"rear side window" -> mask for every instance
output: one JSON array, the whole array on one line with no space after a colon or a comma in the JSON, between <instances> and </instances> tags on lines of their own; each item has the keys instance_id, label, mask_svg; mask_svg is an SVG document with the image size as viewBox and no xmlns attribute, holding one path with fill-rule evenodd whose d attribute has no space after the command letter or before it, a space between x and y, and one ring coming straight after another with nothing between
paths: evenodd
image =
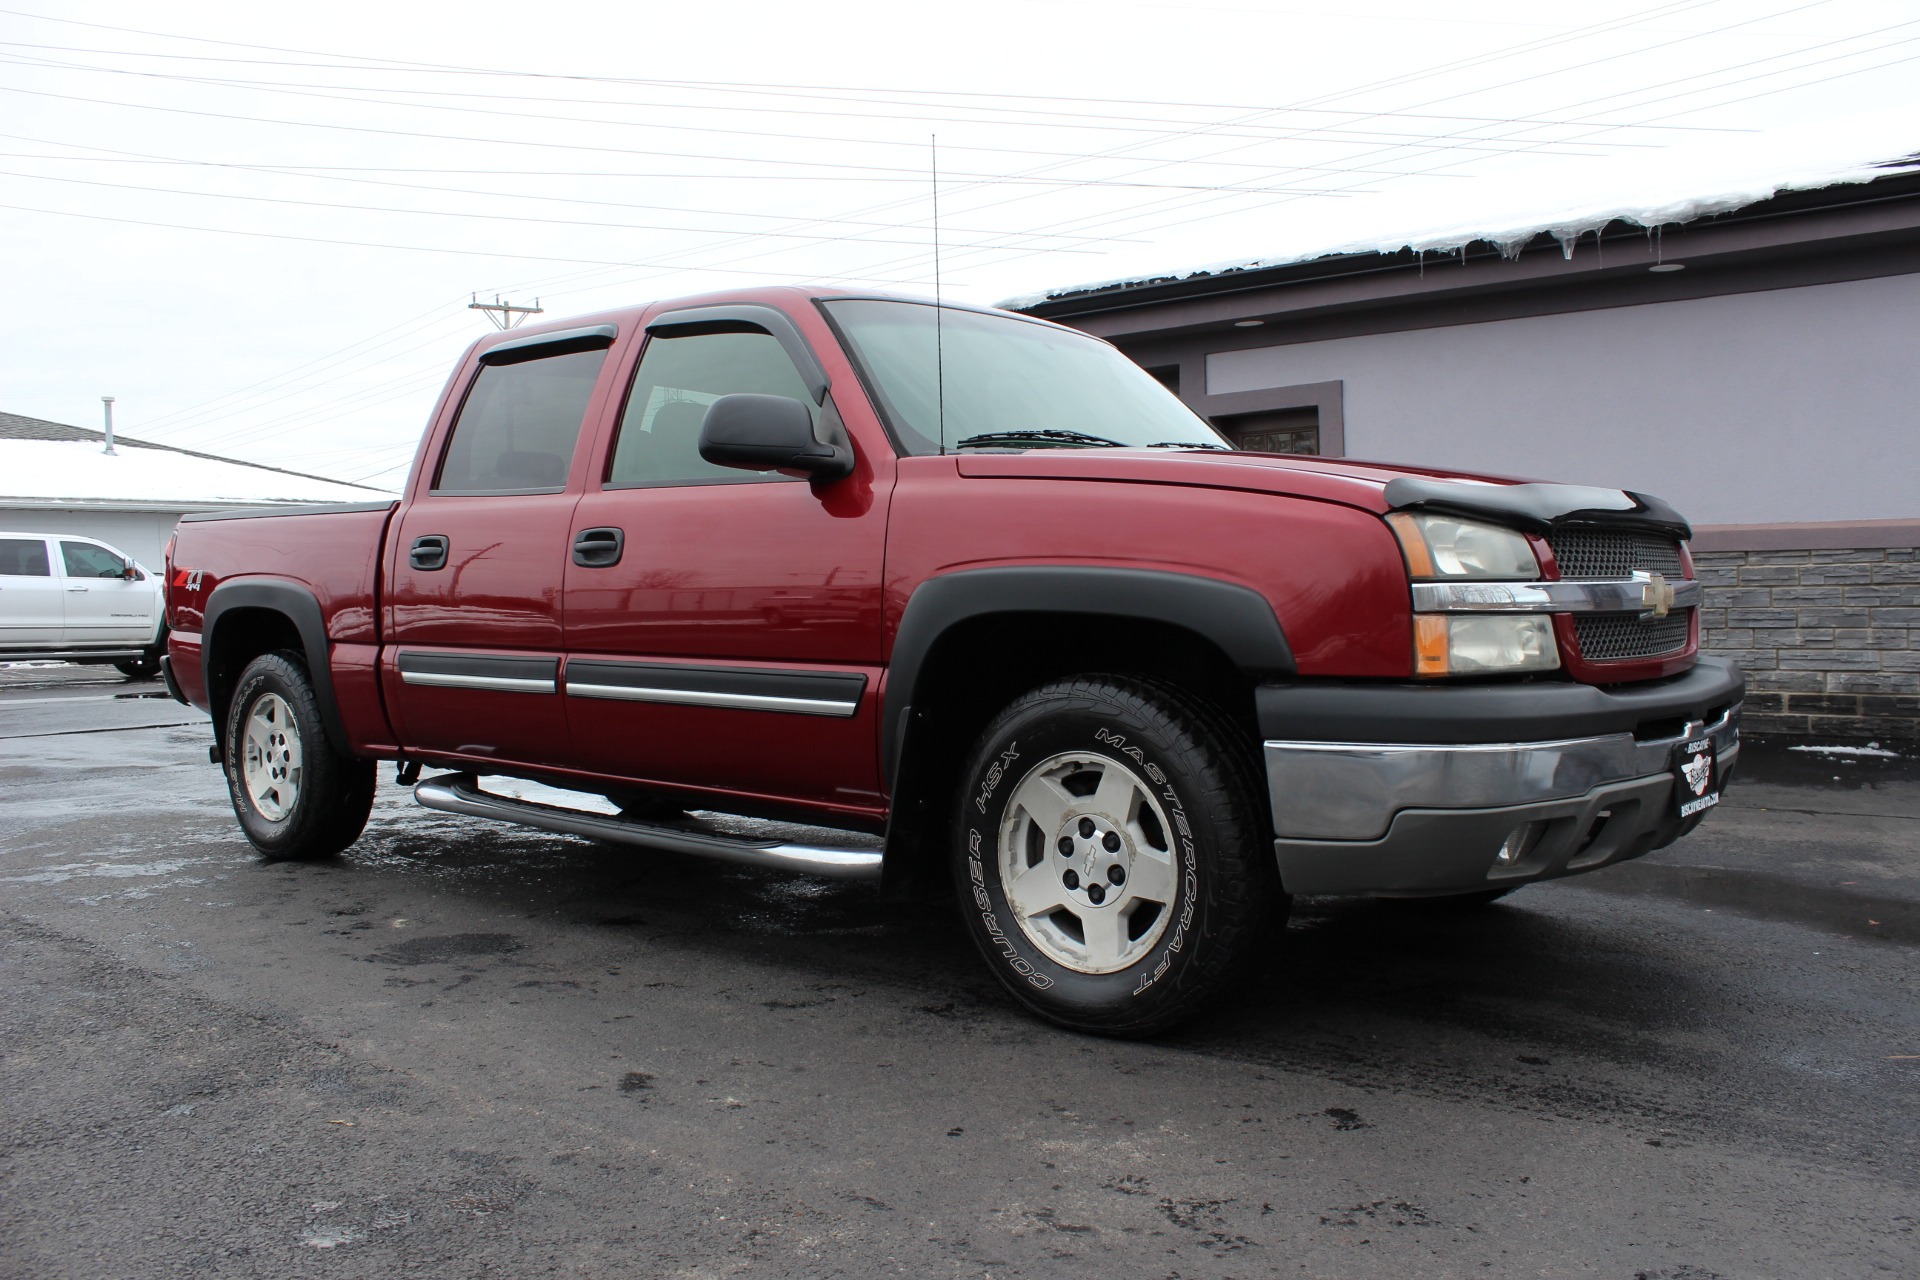
<instances>
[{"instance_id":1,"label":"rear side window","mask_svg":"<svg viewBox=\"0 0 1920 1280\"><path fill-rule=\"evenodd\" d=\"M648 341L627 402L606 483L610 487L762 482L787 478L772 472L756 472L713 465L699 456L698 437L708 406L724 395L746 392L793 398L814 409L806 383L776 338L764 332L724 332L681 336L653 335Z\"/></svg>"},{"instance_id":2,"label":"rear side window","mask_svg":"<svg viewBox=\"0 0 1920 1280\"><path fill-rule=\"evenodd\" d=\"M565 487L583 422L606 352L604 348L514 363L483 366L464 401L433 486L433 492L464 494L561 491Z\"/></svg>"},{"instance_id":3,"label":"rear side window","mask_svg":"<svg viewBox=\"0 0 1920 1280\"><path fill-rule=\"evenodd\" d=\"M112 552L93 544L67 541L60 543L66 576L82 578L117 578L123 576L128 565L124 559Z\"/></svg>"},{"instance_id":4,"label":"rear side window","mask_svg":"<svg viewBox=\"0 0 1920 1280\"><path fill-rule=\"evenodd\" d=\"M45 542L39 539L0 538L0 575L35 577L51 577L50 565Z\"/></svg>"}]
</instances>

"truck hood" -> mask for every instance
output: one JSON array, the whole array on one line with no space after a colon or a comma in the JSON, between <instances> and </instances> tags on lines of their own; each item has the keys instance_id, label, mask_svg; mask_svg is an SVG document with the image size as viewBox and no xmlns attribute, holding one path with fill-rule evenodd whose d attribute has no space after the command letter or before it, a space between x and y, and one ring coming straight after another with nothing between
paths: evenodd
<instances>
[{"instance_id":1,"label":"truck hood","mask_svg":"<svg viewBox=\"0 0 1920 1280\"><path fill-rule=\"evenodd\" d=\"M1680 514L1659 498L1627 491L1360 461L1216 450L1115 449L1038 449L1020 453L965 453L956 456L961 476L1170 484L1263 492L1345 504L1380 514L1403 509L1427 509L1481 517L1541 532L1566 523L1634 526L1688 539L1692 531Z\"/></svg>"}]
</instances>

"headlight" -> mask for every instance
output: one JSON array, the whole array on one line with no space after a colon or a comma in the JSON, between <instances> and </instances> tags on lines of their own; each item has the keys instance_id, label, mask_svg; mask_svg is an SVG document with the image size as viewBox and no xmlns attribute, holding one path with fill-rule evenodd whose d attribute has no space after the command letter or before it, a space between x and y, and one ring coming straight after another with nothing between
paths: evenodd
<instances>
[{"instance_id":1,"label":"headlight","mask_svg":"<svg viewBox=\"0 0 1920 1280\"><path fill-rule=\"evenodd\" d=\"M1559 658L1549 618L1537 615L1422 614L1416 616L1416 671L1422 676L1507 674L1558 669Z\"/></svg>"},{"instance_id":2,"label":"headlight","mask_svg":"<svg viewBox=\"0 0 1920 1280\"><path fill-rule=\"evenodd\" d=\"M1401 545L1411 576L1416 579L1457 578L1492 580L1534 580L1541 570L1526 537L1514 530L1444 515L1396 512L1386 517Z\"/></svg>"}]
</instances>

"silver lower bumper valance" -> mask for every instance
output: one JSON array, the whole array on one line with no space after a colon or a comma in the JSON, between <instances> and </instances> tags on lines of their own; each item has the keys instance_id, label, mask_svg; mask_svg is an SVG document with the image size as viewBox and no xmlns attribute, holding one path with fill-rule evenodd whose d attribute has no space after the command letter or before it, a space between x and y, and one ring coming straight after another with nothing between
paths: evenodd
<instances>
[{"instance_id":1,"label":"silver lower bumper valance","mask_svg":"<svg viewBox=\"0 0 1920 1280\"><path fill-rule=\"evenodd\" d=\"M1724 772L1738 753L1737 705L1711 725L1695 723L1673 736L1642 740L1628 733L1525 743L1413 745L1278 741L1263 744L1275 833L1282 839L1371 841L1384 836L1397 813L1407 810L1498 808L1581 797L1599 786L1666 773L1677 744L1710 736Z\"/></svg>"}]
</instances>

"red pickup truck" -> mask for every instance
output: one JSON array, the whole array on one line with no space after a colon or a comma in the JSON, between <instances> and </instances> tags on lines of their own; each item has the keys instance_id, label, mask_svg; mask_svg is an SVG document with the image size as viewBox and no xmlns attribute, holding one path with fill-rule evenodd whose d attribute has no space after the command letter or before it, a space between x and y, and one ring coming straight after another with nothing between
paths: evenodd
<instances>
[{"instance_id":1,"label":"red pickup truck","mask_svg":"<svg viewBox=\"0 0 1920 1280\"><path fill-rule=\"evenodd\" d=\"M382 758L427 806L596 838L879 882L885 894L955 892L968 930L1007 989L1038 1014L1080 1029L1132 1035L1167 1027L1244 975L1299 893L1488 902L1530 881L1592 870L1663 846L1702 820L1737 758L1741 675L1698 652L1700 595L1679 514L1645 494L1234 450L1152 378L1099 339L1015 314L891 297L773 287L656 304L482 338L461 359L425 433L403 499L389 504L186 516L168 553L169 683L177 698L208 711L241 828L267 857L329 857L362 832Z\"/></svg>"}]
</instances>

